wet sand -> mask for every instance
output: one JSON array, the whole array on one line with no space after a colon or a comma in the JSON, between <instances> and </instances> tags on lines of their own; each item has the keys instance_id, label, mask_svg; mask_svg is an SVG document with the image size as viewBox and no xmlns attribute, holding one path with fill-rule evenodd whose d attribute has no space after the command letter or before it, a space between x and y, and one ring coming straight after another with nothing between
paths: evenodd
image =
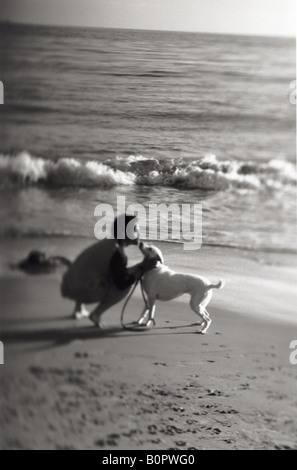
<instances>
[{"instance_id":1,"label":"wet sand","mask_svg":"<svg viewBox=\"0 0 297 470\"><path fill-rule=\"evenodd\" d=\"M164 244L162 248L168 265L179 270L199 273L215 280L221 276L227 281L224 290L215 292L209 308L213 322L206 336L197 334L197 327L190 326L197 319L186 303L187 299L157 304L156 327L144 332L124 332L120 326L121 303L103 316L105 328L98 331L88 320L76 321L69 319L73 304L59 296L60 272L52 275L30 277L18 272L1 270L1 337L5 350L5 365L0 366L1 386L0 440L2 449L274 449L297 448L297 366L290 364L290 342L297 338L296 295L296 260L290 255L255 254L219 248L204 248L194 255ZM81 240L71 244L61 241L51 241L50 251L71 256L87 243ZM5 253L12 253L15 260L30 247L41 247L41 241L26 241L21 244L12 240ZM128 306L126 321L135 320L143 306L139 291Z\"/></svg>"}]
</instances>

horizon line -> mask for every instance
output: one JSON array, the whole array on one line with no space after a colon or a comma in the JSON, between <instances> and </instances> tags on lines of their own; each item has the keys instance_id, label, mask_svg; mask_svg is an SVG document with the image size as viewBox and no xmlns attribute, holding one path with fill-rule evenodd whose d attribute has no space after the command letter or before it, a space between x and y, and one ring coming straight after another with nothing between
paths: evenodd
<instances>
[{"instance_id":1,"label":"horizon line","mask_svg":"<svg viewBox=\"0 0 297 470\"><path fill-rule=\"evenodd\" d=\"M296 39L296 35L291 35L263 34L259 33L255 34L251 33L219 32L209 31L176 30L164 29L156 29L138 28L116 27L108 26L110 27L103 26L67 24L40 23L17 21L6 19L8 20L0 20L0 24L18 25L29 26L43 26L63 28L75 28L98 29L112 30L135 31L154 32L167 33L174 33L197 34L207 34L211 35L232 36L255 37L263 38L267 38Z\"/></svg>"}]
</instances>

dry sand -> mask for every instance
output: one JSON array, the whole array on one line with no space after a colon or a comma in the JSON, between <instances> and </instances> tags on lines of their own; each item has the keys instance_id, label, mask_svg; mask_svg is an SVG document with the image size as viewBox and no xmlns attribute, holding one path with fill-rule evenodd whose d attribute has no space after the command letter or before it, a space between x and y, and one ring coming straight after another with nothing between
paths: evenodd
<instances>
[{"instance_id":1,"label":"dry sand","mask_svg":"<svg viewBox=\"0 0 297 470\"><path fill-rule=\"evenodd\" d=\"M297 338L296 297L296 259L288 255L263 255L218 248L204 248L196 255L197 271L213 280L223 276L227 282L225 289L215 293L208 309L214 321L206 335L195 334L197 327L187 326L197 320L184 300L157 304L156 328L143 332L126 332L119 327L121 304L105 314L105 330L98 330L87 320L79 321L69 320L72 304L59 296L60 274L32 277L16 272L1 272L1 338L5 348L5 365L0 366L1 380L0 448L5 449L263 449L297 449L297 367L289 363L290 342ZM193 272L193 253L179 253L180 248L164 246L165 258L170 266ZM129 305L126 321L137 318L143 303L138 292ZM70 254L65 242L54 247L61 254ZM81 240L75 247L77 251L84 244ZM19 257L15 242L14 257ZM26 253L24 243L21 250Z\"/></svg>"}]
</instances>

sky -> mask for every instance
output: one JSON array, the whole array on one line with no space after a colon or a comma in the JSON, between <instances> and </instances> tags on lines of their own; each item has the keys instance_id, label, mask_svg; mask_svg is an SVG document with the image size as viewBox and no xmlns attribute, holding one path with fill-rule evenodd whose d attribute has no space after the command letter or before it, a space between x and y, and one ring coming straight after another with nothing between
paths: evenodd
<instances>
[{"instance_id":1,"label":"sky","mask_svg":"<svg viewBox=\"0 0 297 470\"><path fill-rule=\"evenodd\" d=\"M190 31L218 33L264 35L269 36L296 36L296 0L290 0L0 0L0 19L18 22L44 24L143 29Z\"/></svg>"}]
</instances>

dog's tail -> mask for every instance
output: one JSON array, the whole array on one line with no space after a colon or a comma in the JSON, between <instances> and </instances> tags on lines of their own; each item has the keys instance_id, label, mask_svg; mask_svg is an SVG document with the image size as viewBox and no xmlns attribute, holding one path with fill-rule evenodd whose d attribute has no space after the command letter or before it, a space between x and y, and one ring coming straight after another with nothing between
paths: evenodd
<instances>
[{"instance_id":1,"label":"dog's tail","mask_svg":"<svg viewBox=\"0 0 297 470\"><path fill-rule=\"evenodd\" d=\"M212 284L214 283L209 284L207 288L208 290L213 289L222 289L224 287L225 283L225 281L224 280L220 280L217 284Z\"/></svg>"}]
</instances>

